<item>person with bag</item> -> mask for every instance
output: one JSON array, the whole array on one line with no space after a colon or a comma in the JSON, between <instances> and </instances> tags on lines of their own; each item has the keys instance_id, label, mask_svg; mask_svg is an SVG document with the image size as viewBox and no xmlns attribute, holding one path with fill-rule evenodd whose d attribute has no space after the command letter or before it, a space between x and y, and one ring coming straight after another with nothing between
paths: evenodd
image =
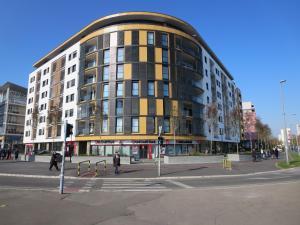
<instances>
[{"instance_id":1,"label":"person with bag","mask_svg":"<svg viewBox=\"0 0 300 225\"><path fill-rule=\"evenodd\" d=\"M115 174L119 174L120 159L120 156L118 152L115 152L115 154L113 158L113 164L115 168Z\"/></svg>"},{"instance_id":2,"label":"person with bag","mask_svg":"<svg viewBox=\"0 0 300 225\"><path fill-rule=\"evenodd\" d=\"M57 171L59 171L57 163L59 161L59 157L58 155L60 154L55 152L55 150L52 154L50 162L50 165L49 170L52 170L53 165L55 167Z\"/></svg>"}]
</instances>

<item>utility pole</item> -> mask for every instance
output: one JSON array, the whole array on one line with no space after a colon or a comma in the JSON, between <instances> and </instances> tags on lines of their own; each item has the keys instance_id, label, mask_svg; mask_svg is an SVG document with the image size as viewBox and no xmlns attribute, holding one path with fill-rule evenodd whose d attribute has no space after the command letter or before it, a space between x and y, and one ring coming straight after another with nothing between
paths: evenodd
<instances>
[{"instance_id":1,"label":"utility pole","mask_svg":"<svg viewBox=\"0 0 300 225\"><path fill-rule=\"evenodd\" d=\"M286 83L286 80L282 80L280 81L281 89L282 105L283 116L284 124L284 139L286 158L286 163L289 164L289 158L288 154L289 148L288 150L287 130L286 121L285 108L284 99L283 84Z\"/></svg>"}]
</instances>

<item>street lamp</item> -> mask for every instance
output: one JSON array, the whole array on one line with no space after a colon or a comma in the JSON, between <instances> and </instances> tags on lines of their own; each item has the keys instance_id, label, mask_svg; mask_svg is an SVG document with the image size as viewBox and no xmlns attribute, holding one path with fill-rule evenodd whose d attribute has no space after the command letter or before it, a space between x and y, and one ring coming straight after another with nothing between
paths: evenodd
<instances>
[{"instance_id":1,"label":"street lamp","mask_svg":"<svg viewBox=\"0 0 300 225\"><path fill-rule=\"evenodd\" d=\"M283 115L284 125L284 141L285 147L286 159L286 163L289 164L288 148L287 135L287 128L286 123L285 110L284 97L283 86L286 82L286 80L281 80L280 83L281 90L282 106Z\"/></svg>"}]
</instances>

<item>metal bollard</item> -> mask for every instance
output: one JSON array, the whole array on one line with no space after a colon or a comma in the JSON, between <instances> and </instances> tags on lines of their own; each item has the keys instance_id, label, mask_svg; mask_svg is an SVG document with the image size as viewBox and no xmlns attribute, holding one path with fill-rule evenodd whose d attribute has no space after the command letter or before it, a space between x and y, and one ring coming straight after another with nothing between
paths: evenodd
<instances>
[{"instance_id":1,"label":"metal bollard","mask_svg":"<svg viewBox=\"0 0 300 225\"><path fill-rule=\"evenodd\" d=\"M77 176L80 176L80 163L78 163L77 170Z\"/></svg>"}]
</instances>

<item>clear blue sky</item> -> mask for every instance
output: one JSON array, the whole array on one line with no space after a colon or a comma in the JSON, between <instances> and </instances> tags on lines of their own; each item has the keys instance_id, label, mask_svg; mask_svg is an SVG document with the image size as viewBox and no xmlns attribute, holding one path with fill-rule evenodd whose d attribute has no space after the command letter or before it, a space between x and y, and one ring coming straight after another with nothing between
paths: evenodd
<instances>
[{"instance_id":1,"label":"clear blue sky","mask_svg":"<svg viewBox=\"0 0 300 225\"><path fill-rule=\"evenodd\" d=\"M282 78L287 80L285 91L288 127L300 120L300 37L300 1L296 0L204 0L97 0L81 1L53 0L49 1L33 0L10 0L1 2L0 13L0 84L9 81L26 86L28 74L33 70L32 66L34 62L82 28L97 18L117 12L128 11L150 11L166 13L182 19L194 26L227 68L235 78L237 85L241 88L244 101L251 101L255 104L258 114L264 122L269 124L273 130L273 134L277 136L282 125L282 116L280 104L280 89L279 82ZM297 113L296 118L290 115Z\"/></svg>"}]
</instances>

